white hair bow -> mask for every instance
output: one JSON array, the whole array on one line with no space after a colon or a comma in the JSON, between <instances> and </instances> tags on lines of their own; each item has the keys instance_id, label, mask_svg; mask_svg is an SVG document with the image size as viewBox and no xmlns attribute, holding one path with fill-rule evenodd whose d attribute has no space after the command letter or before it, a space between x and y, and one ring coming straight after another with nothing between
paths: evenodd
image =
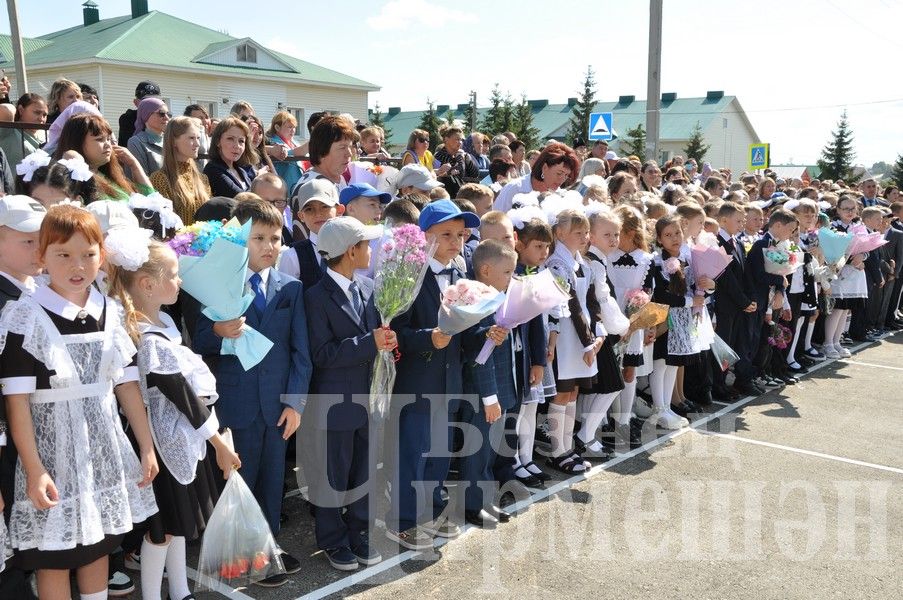
<instances>
[{"instance_id":1,"label":"white hair bow","mask_svg":"<svg viewBox=\"0 0 903 600\"><path fill-rule=\"evenodd\" d=\"M129 199L129 208L140 210L149 210L157 212L160 216L161 225L167 229L180 229L184 225L181 219L174 211L172 201L164 197L158 192L154 192L146 196L136 193L131 195Z\"/></svg>"},{"instance_id":2,"label":"white hair bow","mask_svg":"<svg viewBox=\"0 0 903 600\"><path fill-rule=\"evenodd\" d=\"M150 251L148 246L154 232L141 228L112 228L107 234L104 241L104 246L109 262L129 271L136 271L149 260Z\"/></svg>"},{"instance_id":3,"label":"white hair bow","mask_svg":"<svg viewBox=\"0 0 903 600\"><path fill-rule=\"evenodd\" d=\"M16 165L16 171L18 175L22 176L24 182L31 182L35 171L39 168L49 165L51 159L50 155L43 150L39 149L23 158L21 162Z\"/></svg>"},{"instance_id":4,"label":"white hair bow","mask_svg":"<svg viewBox=\"0 0 903 600\"><path fill-rule=\"evenodd\" d=\"M93 177L93 175L88 164L80 157L75 158L62 159L57 162L63 165L69 170L71 178L74 180L83 182L87 181Z\"/></svg>"},{"instance_id":5,"label":"white hair bow","mask_svg":"<svg viewBox=\"0 0 903 600\"><path fill-rule=\"evenodd\" d=\"M507 214L513 225L516 230L522 230L526 224L534 219L538 219L547 223L547 218L544 212L536 205L529 205L510 210Z\"/></svg>"}]
</instances>

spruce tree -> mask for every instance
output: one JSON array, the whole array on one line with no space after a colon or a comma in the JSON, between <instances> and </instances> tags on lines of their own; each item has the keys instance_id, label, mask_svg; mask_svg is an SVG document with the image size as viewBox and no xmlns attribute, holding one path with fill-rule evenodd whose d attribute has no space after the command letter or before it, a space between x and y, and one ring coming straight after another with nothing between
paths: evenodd
<instances>
[{"instance_id":1,"label":"spruce tree","mask_svg":"<svg viewBox=\"0 0 903 600\"><path fill-rule=\"evenodd\" d=\"M467 107L464 112L463 117L467 134L473 133L473 131L478 130L478 115L477 108L473 100L474 96L474 92L472 91L469 97Z\"/></svg>"},{"instance_id":2,"label":"spruce tree","mask_svg":"<svg viewBox=\"0 0 903 600\"><path fill-rule=\"evenodd\" d=\"M573 145L575 140L579 138L587 141L590 116L594 109L596 103L595 98L596 91L595 86L594 73L591 67L588 65L583 85L583 90L572 110L572 116L569 122L569 127L566 138L568 144Z\"/></svg>"},{"instance_id":3,"label":"spruce tree","mask_svg":"<svg viewBox=\"0 0 903 600\"><path fill-rule=\"evenodd\" d=\"M645 161L646 143L646 133L643 125L641 122L637 127L627 130L625 139L621 142L622 153L628 155L636 155L641 161Z\"/></svg>"},{"instance_id":4,"label":"spruce tree","mask_svg":"<svg viewBox=\"0 0 903 600\"><path fill-rule=\"evenodd\" d=\"M445 123L450 126L456 125L455 124L455 117L454 112L451 108L446 112L445 119Z\"/></svg>"},{"instance_id":5,"label":"spruce tree","mask_svg":"<svg viewBox=\"0 0 903 600\"><path fill-rule=\"evenodd\" d=\"M434 151L441 141L438 131L442 121L436 114L434 104L431 100L427 99L428 108L422 115L421 120L417 127L418 128L428 132L429 136L429 147L431 151Z\"/></svg>"},{"instance_id":6,"label":"spruce tree","mask_svg":"<svg viewBox=\"0 0 903 600\"><path fill-rule=\"evenodd\" d=\"M497 82L494 86L490 96L490 105L478 127L481 132L491 137L504 130L499 130L500 124L503 120L503 107L504 99L500 91Z\"/></svg>"},{"instance_id":7,"label":"spruce tree","mask_svg":"<svg viewBox=\"0 0 903 600\"><path fill-rule=\"evenodd\" d=\"M697 121L687 145L683 150L684 154L687 159L691 158L696 160L697 164L701 164L706 153L711 148L711 144L706 144L700 123Z\"/></svg>"},{"instance_id":8,"label":"spruce tree","mask_svg":"<svg viewBox=\"0 0 903 600\"><path fill-rule=\"evenodd\" d=\"M903 189L903 154L897 156L897 158L891 170L890 175L894 183L899 189Z\"/></svg>"},{"instance_id":9,"label":"spruce tree","mask_svg":"<svg viewBox=\"0 0 903 600\"><path fill-rule=\"evenodd\" d=\"M379 103L376 101L375 107L371 112L369 121L371 126L377 126L383 129L385 135L384 138L385 145L388 145L388 141L393 131L385 124L382 113L381 114Z\"/></svg>"},{"instance_id":10,"label":"spruce tree","mask_svg":"<svg viewBox=\"0 0 903 600\"><path fill-rule=\"evenodd\" d=\"M539 130L533 126L533 119L532 108L529 104L525 95L522 95L521 101L514 109L512 130L520 141L524 143L527 150L533 149L537 147L539 140Z\"/></svg>"},{"instance_id":11,"label":"spruce tree","mask_svg":"<svg viewBox=\"0 0 903 600\"><path fill-rule=\"evenodd\" d=\"M846 111L843 111L836 130L832 132L832 140L823 148L821 157L817 162L820 172L820 179L841 180L847 183L853 183L855 178L853 174L853 160L856 156L852 146L853 135L848 123Z\"/></svg>"}]
</instances>

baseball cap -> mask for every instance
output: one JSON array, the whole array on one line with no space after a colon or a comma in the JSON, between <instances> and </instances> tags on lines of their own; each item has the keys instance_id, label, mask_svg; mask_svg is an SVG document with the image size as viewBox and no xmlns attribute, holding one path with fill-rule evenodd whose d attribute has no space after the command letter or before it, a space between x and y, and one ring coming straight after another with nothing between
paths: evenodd
<instances>
[{"instance_id":1,"label":"baseball cap","mask_svg":"<svg viewBox=\"0 0 903 600\"><path fill-rule=\"evenodd\" d=\"M324 178L317 178L305 183L299 188L297 196L297 205L300 211L310 200L317 200L329 206L336 206L339 202L339 196L337 188L335 184L329 180Z\"/></svg>"},{"instance_id":2,"label":"baseball cap","mask_svg":"<svg viewBox=\"0 0 903 600\"><path fill-rule=\"evenodd\" d=\"M618 156L615 151L610 150L605 154L604 158L607 160L618 160Z\"/></svg>"},{"instance_id":3,"label":"baseball cap","mask_svg":"<svg viewBox=\"0 0 903 600\"><path fill-rule=\"evenodd\" d=\"M368 183L351 183L340 192L339 197L340 203L345 206L353 200L359 197L377 197L382 204L386 204L390 202L392 198L391 194L382 192L376 189Z\"/></svg>"},{"instance_id":4,"label":"baseball cap","mask_svg":"<svg viewBox=\"0 0 903 600\"><path fill-rule=\"evenodd\" d=\"M444 184L435 179L429 171L424 166L417 164L410 164L401 168L395 179L395 187L399 190L404 187L413 186L419 190L428 192L438 187L443 187Z\"/></svg>"},{"instance_id":5,"label":"baseball cap","mask_svg":"<svg viewBox=\"0 0 903 600\"><path fill-rule=\"evenodd\" d=\"M449 200L439 200L429 204L421 211L419 219L419 225L422 231L426 231L433 226L457 218L463 218L466 227L471 228L479 227L480 223L480 219L476 214L469 212L462 212L458 206L453 202Z\"/></svg>"},{"instance_id":6,"label":"baseball cap","mask_svg":"<svg viewBox=\"0 0 903 600\"><path fill-rule=\"evenodd\" d=\"M326 222L319 231L317 241L317 251L328 260L340 257L352 246L364 240L372 240L380 238L383 234L383 227L378 225L368 226L352 217L339 216Z\"/></svg>"},{"instance_id":7,"label":"baseball cap","mask_svg":"<svg viewBox=\"0 0 903 600\"><path fill-rule=\"evenodd\" d=\"M139 229L139 222L128 206L127 202L108 200L91 202L85 208L94 215L100 226L102 232L105 236L111 229L132 228Z\"/></svg>"},{"instance_id":8,"label":"baseball cap","mask_svg":"<svg viewBox=\"0 0 903 600\"><path fill-rule=\"evenodd\" d=\"M33 233L39 231L41 224L46 213L45 207L30 197L23 195L9 195L0 198L0 226L5 226L23 233Z\"/></svg>"},{"instance_id":9,"label":"baseball cap","mask_svg":"<svg viewBox=\"0 0 903 600\"><path fill-rule=\"evenodd\" d=\"M150 96L161 96L162 92L160 86L154 82L149 80L146 80L139 83L135 91L135 97L140 100Z\"/></svg>"}]
</instances>

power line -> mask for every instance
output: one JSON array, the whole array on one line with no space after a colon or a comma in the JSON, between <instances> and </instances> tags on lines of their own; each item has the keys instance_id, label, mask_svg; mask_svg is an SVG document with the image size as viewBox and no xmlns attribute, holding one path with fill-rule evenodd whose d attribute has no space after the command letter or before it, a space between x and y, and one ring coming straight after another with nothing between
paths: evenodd
<instances>
[{"instance_id":1,"label":"power line","mask_svg":"<svg viewBox=\"0 0 903 600\"><path fill-rule=\"evenodd\" d=\"M763 109L750 109L741 111L733 110L722 110L717 114L744 114L755 113L803 111L834 108L841 108L855 106L862 106L903 102L903 98L893 99L855 103L843 103L827 105L818 105L794 107ZM663 109L663 113L669 115L711 115L713 111L690 111L686 112L670 111L664 112L668 109ZM644 115L646 112L620 111L616 111L617 114L624 115Z\"/></svg>"}]
</instances>

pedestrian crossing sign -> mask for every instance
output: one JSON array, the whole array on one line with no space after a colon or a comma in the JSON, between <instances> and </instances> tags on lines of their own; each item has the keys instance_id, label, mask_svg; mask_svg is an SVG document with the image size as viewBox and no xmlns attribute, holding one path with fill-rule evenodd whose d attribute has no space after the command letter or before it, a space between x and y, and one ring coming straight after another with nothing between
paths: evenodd
<instances>
[{"instance_id":1,"label":"pedestrian crossing sign","mask_svg":"<svg viewBox=\"0 0 903 600\"><path fill-rule=\"evenodd\" d=\"M613 117L611 112L606 112L602 113L590 113L588 136L586 137L590 140L611 140L613 136L612 133Z\"/></svg>"},{"instance_id":2,"label":"pedestrian crossing sign","mask_svg":"<svg viewBox=\"0 0 903 600\"><path fill-rule=\"evenodd\" d=\"M749 146L748 161L748 166L749 170L763 169L768 168L770 164L769 160L770 144L766 143L761 143L757 144L752 144Z\"/></svg>"}]
</instances>

